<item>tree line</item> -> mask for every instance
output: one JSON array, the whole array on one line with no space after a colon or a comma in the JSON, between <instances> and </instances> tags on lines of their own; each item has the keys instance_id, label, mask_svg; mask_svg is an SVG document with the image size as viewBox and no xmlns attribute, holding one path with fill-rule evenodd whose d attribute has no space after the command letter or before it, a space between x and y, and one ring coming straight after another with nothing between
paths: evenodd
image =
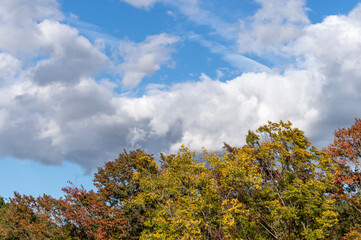
<instances>
[{"instance_id":1,"label":"tree line","mask_svg":"<svg viewBox=\"0 0 361 240\"><path fill-rule=\"evenodd\" d=\"M63 189L65 196L58 199L45 195L37 198L16 193L7 202L0 198L0 239L250 239L361 239L361 198L360 194L361 120L356 118L354 124L348 128L340 128L334 134L334 142L322 151L313 146L301 130L294 128L290 122L269 123L260 127L255 131L249 131L244 146L236 147L225 144L222 154L204 151L200 157L183 146L177 154L161 155L158 165L152 155L140 150L122 152L117 159L108 162L95 173L93 181L97 191L89 191L71 184Z\"/></svg>"}]
</instances>

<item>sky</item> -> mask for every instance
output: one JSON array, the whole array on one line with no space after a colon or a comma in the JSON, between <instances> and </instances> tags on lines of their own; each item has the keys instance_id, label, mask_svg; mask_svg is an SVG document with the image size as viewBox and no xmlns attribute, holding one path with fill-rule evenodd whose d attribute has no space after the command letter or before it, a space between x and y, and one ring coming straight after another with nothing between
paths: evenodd
<instances>
[{"instance_id":1,"label":"sky","mask_svg":"<svg viewBox=\"0 0 361 240\"><path fill-rule=\"evenodd\" d=\"M107 161L114 160L123 149L131 150L139 148L153 154L176 152L182 144L197 152L205 148L210 151L221 151L224 142L236 146L244 145L246 133L270 121L288 120L303 131L316 146L322 148L331 142L334 130L353 124L354 117L361 117L361 5L359 1L315 0L92 0L0 0L0 195L7 198L12 196L14 191L35 196L45 193L57 197L62 196L61 188L67 185L68 180L78 186L82 185L88 189L92 188L92 174Z\"/></svg>"}]
</instances>

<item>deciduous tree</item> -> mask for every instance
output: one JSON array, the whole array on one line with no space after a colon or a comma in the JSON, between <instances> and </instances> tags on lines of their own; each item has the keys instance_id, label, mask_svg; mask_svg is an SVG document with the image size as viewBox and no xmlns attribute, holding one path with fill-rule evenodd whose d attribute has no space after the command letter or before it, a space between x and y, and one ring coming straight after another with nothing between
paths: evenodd
<instances>
[{"instance_id":1,"label":"deciduous tree","mask_svg":"<svg viewBox=\"0 0 361 240\"><path fill-rule=\"evenodd\" d=\"M79 188L74 186L69 186L62 189L66 194L65 198L60 201L61 211L61 215L64 219L63 224L64 231L73 239L125 239L126 235L125 226L126 219L124 218L123 211L120 207L116 205L110 206L105 203L103 196L93 191L86 191L83 187Z\"/></svg>"},{"instance_id":2,"label":"deciduous tree","mask_svg":"<svg viewBox=\"0 0 361 240\"><path fill-rule=\"evenodd\" d=\"M316 149L304 135L302 131L296 128L292 128L291 123L271 123L261 127L255 132L250 131L247 137L247 145L244 149L253 149L252 155L255 159L254 163L261 176L260 186L251 190L243 189L243 195L247 195L246 203L256 216L256 221L260 227L259 231L268 232L269 236L278 239L327 239L329 230L337 223L337 214L333 209L333 201L328 196L333 187L333 178L336 170L335 166L327 154Z\"/></svg>"},{"instance_id":3,"label":"deciduous tree","mask_svg":"<svg viewBox=\"0 0 361 240\"><path fill-rule=\"evenodd\" d=\"M1 209L2 213L2 217L0 221L0 236L4 239L64 239L65 236L62 228L58 225L60 218L57 211L57 201L49 196L45 195L41 197L35 198L31 196L20 195L19 193L14 193L14 197Z\"/></svg>"},{"instance_id":4,"label":"deciduous tree","mask_svg":"<svg viewBox=\"0 0 361 240\"><path fill-rule=\"evenodd\" d=\"M341 139L344 134L347 140L338 140L329 149L332 160L328 154L313 147L302 131L285 122L274 123L270 122L254 131L250 131L246 137L246 146L234 147L225 144L224 153L210 153L205 150L200 157L183 146L177 154L161 155L159 166L152 156L140 150L129 152L125 151L116 159L107 163L96 172L94 180L97 191L87 191L82 187L68 186L63 189L65 196L58 200L45 195L38 198L17 194L5 205L0 206L0 236L5 239L280 239L329 239L342 236L356 239L359 234L357 225L351 225L349 206L358 206L359 183L355 177L356 169L341 162L345 159L355 162L358 157L358 144L356 140L349 141L356 133L341 133L337 135ZM345 202L333 197L338 193L341 198L347 196ZM341 224L337 224L338 216L341 220ZM346 147L339 149L339 143ZM338 177L335 185L334 176Z\"/></svg>"},{"instance_id":5,"label":"deciduous tree","mask_svg":"<svg viewBox=\"0 0 361 240\"><path fill-rule=\"evenodd\" d=\"M337 205L340 216L340 223L337 229L338 234L345 235L345 239L361 239L361 178L361 164L360 160L361 156L361 119L356 118L354 124L347 128L339 128L334 134L334 139L333 141L326 150L338 166L338 170L336 176L335 185L337 186L336 190L333 194L333 196L337 201Z\"/></svg>"},{"instance_id":6,"label":"deciduous tree","mask_svg":"<svg viewBox=\"0 0 361 240\"><path fill-rule=\"evenodd\" d=\"M137 151L124 152L120 154L118 158L112 161L107 162L104 167L99 168L94 177L94 184L97 188L99 193L102 197L107 205L111 207L117 207L122 209L126 221L124 226L127 234L127 239L138 239L144 227L143 223L144 219L145 210L143 206L133 206L128 203L144 190L140 185L139 178L140 175L145 176L158 173L158 167L152 155L148 154L140 150L135 150Z\"/></svg>"},{"instance_id":7,"label":"deciduous tree","mask_svg":"<svg viewBox=\"0 0 361 240\"><path fill-rule=\"evenodd\" d=\"M124 203L137 208L144 208L144 229L140 239L210 239L327 239L329 231L337 222L337 214L334 210L333 205L334 201L328 197L333 187L333 179L336 169L334 164L327 154L316 149L300 130L291 127L290 123L279 122L266 125L261 127L255 132L250 131L247 137L247 145L239 148L226 146L227 151L221 155L205 152L202 161L198 160L195 155L186 148L182 148L178 154L174 155L163 156L161 162L161 170L152 172L144 172L133 175L133 180L138 182L140 190L137 196Z\"/></svg>"}]
</instances>

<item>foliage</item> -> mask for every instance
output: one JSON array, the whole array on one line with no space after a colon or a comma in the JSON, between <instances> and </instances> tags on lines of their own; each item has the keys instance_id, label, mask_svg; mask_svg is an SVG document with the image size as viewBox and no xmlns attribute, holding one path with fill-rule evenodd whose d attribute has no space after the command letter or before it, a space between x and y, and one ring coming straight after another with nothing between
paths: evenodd
<instances>
[{"instance_id":1,"label":"foliage","mask_svg":"<svg viewBox=\"0 0 361 240\"><path fill-rule=\"evenodd\" d=\"M122 209L116 206L107 206L103 200L101 195L92 191L88 192L84 188L71 187L67 187L62 190L67 194L64 200L60 200L61 204L62 216L65 220L68 233L73 239L120 239L125 237L124 226L126 220L123 217L123 213Z\"/></svg>"},{"instance_id":2,"label":"foliage","mask_svg":"<svg viewBox=\"0 0 361 240\"><path fill-rule=\"evenodd\" d=\"M342 197L346 197L348 201L355 205L356 208L361 209L360 195L361 185L360 181L361 179L361 174L359 170L361 169L360 156L361 158L361 119L355 119L355 123L348 128L339 128L334 134L334 139L333 143L329 146L327 150L331 157L334 159L338 166L338 171L336 179L338 190L337 194L341 195ZM341 197L337 195L336 195L336 197Z\"/></svg>"},{"instance_id":3,"label":"foliage","mask_svg":"<svg viewBox=\"0 0 361 240\"><path fill-rule=\"evenodd\" d=\"M2 208L2 217L0 223L0 235L4 239L120 239L125 236L124 229L124 220L121 209L107 207L96 192L87 192L82 188L68 187L63 189L67 194L65 199L57 200L49 196L45 195L36 199L31 196L22 196L16 192L15 195L6 206Z\"/></svg>"},{"instance_id":4,"label":"foliage","mask_svg":"<svg viewBox=\"0 0 361 240\"><path fill-rule=\"evenodd\" d=\"M336 187L336 191L334 191L333 196L337 201L337 209L342 216L340 219L340 223L337 230L338 234L345 235L345 239L361 239L361 181L361 174L360 169L361 165L360 161L361 153L361 119L356 118L354 124L347 128L339 128L334 134L334 140L332 144L330 144L326 150L338 166L335 183Z\"/></svg>"},{"instance_id":5,"label":"foliage","mask_svg":"<svg viewBox=\"0 0 361 240\"><path fill-rule=\"evenodd\" d=\"M20 195L19 193L14 193L14 197L9 199L11 201L1 208L0 235L3 239L63 239L64 235L61 227L56 224L59 219L56 214L57 208L57 201L49 196L45 195L36 199L31 196Z\"/></svg>"},{"instance_id":6,"label":"foliage","mask_svg":"<svg viewBox=\"0 0 361 240\"><path fill-rule=\"evenodd\" d=\"M160 171L142 171L133 173L132 181L138 182L140 189L135 197L123 202L128 208L144 209L144 229L139 239L266 239L270 238L283 239L322 239L328 237L328 230L337 223L337 215L333 208L333 200L329 198L327 194L332 188L335 166L325 153L317 150L311 144L300 130L291 128L291 124L281 122L277 124L271 123L258 129L256 133L250 131L247 137L248 144L241 148L233 148L228 146L230 152L225 152L221 155L204 153L201 161L197 161L195 154L183 147L177 155L162 156Z\"/></svg>"},{"instance_id":7,"label":"foliage","mask_svg":"<svg viewBox=\"0 0 361 240\"><path fill-rule=\"evenodd\" d=\"M0 209L5 206L5 201L3 197L0 197Z\"/></svg>"},{"instance_id":8,"label":"foliage","mask_svg":"<svg viewBox=\"0 0 361 240\"><path fill-rule=\"evenodd\" d=\"M138 150L129 152L124 151L118 158L113 161L107 162L103 168L99 168L94 178L94 185L98 188L98 192L103 198L107 206L121 208L126 219L124 226L127 235L127 239L138 239L143 229L144 214L145 210L144 208L139 206L137 208L126 203L133 200L138 194L142 192L139 181L135 176L142 174L146 175L148 174L154 174L158 172L158 167L152 155L146 154L144 151Z\"/></svg>"},{"instance_id":9,"label":"foliage","mask_svg":"<svg viewBox=\"0 0 361 240\"><path fill-rule=\"evenodd\" d=\"M239 147L233 147L226 144L222 153L210 153L205 150L200 157L183 146L177 154L162 155L158 165L152 156L140 150L121 153L117 159L106 163L95 174L94 181L97 191L87 191L83 188L70 185L64 188L65 196L58 200L45 195L41 197L23 196L17 193L8 203L0 202L0 239L281 239L360 239L361 231L358 167L360 154L361 121L357 120L354 126L347 129L339 129L335 134L335 141L325 152L317 150L298 128L293 128L290 122L269 123L254 131L250 131L246 137L246 145Z\"/></svg>"},{"instance_id":10,"label":"foliage","mask_svg":"<svg viewBox=\"0 0 361 240\"><path fill-rule=\"evenodd\" d=\"M253 209L256 218L257 226L263 227L257 231L268 232L274 239L323 239L328 237L328 232L337 222L337 214L333 210L333 200L329 199L328 192L332 189L333 178L335 171L335 166L325 153L316 149L298 128L291 128L291 123L279 122L281 123L270 123L259 128L255 133L250 131L247 137L247 146L244 148L252 148L255 159L255 164L261 176L261 181L260 186L251 192L243 194L249 196L246 201L249 206L248 208Z\"/></svg>"}]
</instances>

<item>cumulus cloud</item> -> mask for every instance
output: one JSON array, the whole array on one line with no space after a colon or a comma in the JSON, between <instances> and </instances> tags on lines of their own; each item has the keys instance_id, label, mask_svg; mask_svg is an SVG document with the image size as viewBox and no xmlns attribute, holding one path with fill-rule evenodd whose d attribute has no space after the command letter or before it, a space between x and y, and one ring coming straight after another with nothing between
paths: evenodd
<instances>
[{"instance_id":1,"label":"cumulus cloud","mask_svg":"<svg viewBox=\"0 0 361 240\"><path fill-rule=\"evenodd\" d=\"M0 86L5 85L11 84L16 75L20 72L21 68L21 61L9 54L4 53L0 53Z\"/></svg>"},{"instance_id":2,"label":"cumulus cloud","mask_svg":"<svg viewBox=\"0 0 361 240\"><path fill-rule=\"evenodd\" d=\"M59 3L55 0L36 0L32 1L22 0L0 0L0 36L1 34L0 43L0 49L16 55L24 57L30 54L38 54L42 47L41 34L39 34L38 23L46 19L50 21L57 21L63 18L62 14L59 10Z\"/></svg>"},{"instance_id":3,"label":"cumulus cloud","mask_svg":"<svg viewBox=\"0 0 361 240\"><path fill-rule=\"evenodd\" d=\"M91 76L104 67L108 59L99 49L94 46L85 38L79 35L78 31L75 29L60 23L45 20L38 25L38 27L42 42L43 50L48 57L44 60L38 61L36 67L32 71L34 81L41 85L50 84L54 82L64 82L72 84L78 81L82 77L87 77Z\"/></svg>"},{"instance_id":4,"label":"cumulus cloud","mask_svg":"<svg viewBox=\"0 0 361 240\"><path fill-rule=\"evenodd\" d=\"M309 90L316 89L309 81L301 81L305 76L305 72L295 72L291 71L282 76L259 73L246 74L226 82L221 82L202 75L201 82L195 83L179 84L175 86L168 92L163 92L161 96L148 96L147 102L152 102L156 112L149 124L151 128L151 135L166 137L173 130L173 126L177 126L182 129L180 138L170 143L170 151L175 151L183 143L198 151L203 147L213 150L219 150L223 141L238 145L243 143L244 137L248 129L252 129L271 120L293 116L291 120L298 120L300 124L317 119L318 114L317 110L312 108L313 100L305 98ZM284 98L290 101L284 104ZM301 115L306 119L300 121ZM291 76L294 81L288 81Z\"/></svg>"},{"instance_id":5,"label":"cumulus cloud","mask_svg":"<svg viewBox=\"0 0 361 240\"><path fill-rule=\"evenodd\" d=\"M127 86L133 87L139 84L143 77L153 75L155 71L159 70L161 67L161 65L169 63L172 51L174 53L174 49L173 45L180 40L178 37L163 33L162 34L150 36L146 38L143 42L139 43L135 43L130 41L122 41L119 48L121 55L124 61L119 67L123 74L123 84Z\"/></svg>"},{"instance_id":6,"label":"cumulus cloud","mask_svg":"<svg viewBox=\"0 0 361 240\"><path fill-rule=\"evenodd\" d=\"M150 93L140 98L118 97L113 92L113 85L106 82L99 84L91 79L84 79L70 90L66 87L51 85L42 87L25 85L16 87L1 96L1 118L10 123L0 131L0 154L11 155L20 158L32 158L47 164L57 164L66 159L78 163L88 169L98 166L105 160L111 159L123 148L141 147L152 152L173 152L183 143L197 151L204 147L213 150L219 150L223 141L237 145L242 144L248 129L253 129L269 120L288 119L303 127L319 119L320 109L314 107L320 95L321 86L316 86L313 78L304 71L290 71L281 76L263 73L248 73L227 82L221 82L202 75L201 81L194 83L180 83L167 90ZM316 97L310 98L310 93Z\"/></svg>"},{"instance_id":7,"label":"cumulus cloud","mask_svg":"<svg viewBox=\"0 0 361 240\"><path fill-rule=\"evenodd\" d=\"M82 77L87 77L92 76L98 71L103 68L107 61L107 57L94 46L86 39L80 35L76 29L59 22L62 18L62 14L59 10L59 4L54 0L37 0L30 3L29 1L17 0L10 1L2 0L0 3L0 35L2 36L0 40L0 49L4 58L6 56L5 62L9 62L11 57L13 64L15 60L21 61L22 65L27 67L27 73L34 81L40 85L50 84L56 82L76 83ZM36 67L32 67L35 63Z\"/></svg>"},{"instance_id":8,"label":"cumulus cloud","mask_svg":"<svg viewBox=\"0 0 361 240\"><path fill-rule=\"evenodd\" d=\"M273 98L271 94L263 100L257 89L243 84L259 78L266 91L267 75L242 76L241 77L225 83L205 78L199 83L178 84L169 91L162 91L139 98L118 97L114 95L112 85L105 82L101 85L90 79L84 79L70 90L66 87L51 85L42 87L25 85L10 89L2 89L1 108L1 122L5 126L0 128L1 155L11 155L18 158L29 158L38 160L46 164L57 164L66 159L80 164L89 169L96 167L104 161L112 157L124 147L142 147L150 151L155 152L175 150L182 142L197 150L204 146L216 150L221 146L221 142L225 140L234 143L242 140L246 130L278 113L272 113L278 99L272 99L273 102L266 102ZM289 109L291 113L307 114L308 109L306 104L303 110L290 105ZM286 81L280 79L275 88ZM280 93L285 89L279 89Z\"/></svg>"},{"instance_id":9,"label":"cumulus cloud","mask_svg":"<svg viewBox=\"0 0 361 240\"><path fill-rule=\"evenodd\" d=\"M100 85L92 80L84 79L70 89L64 85L52 85L41 87L30 83L26 83L14 86L10 88L4 88L0 90L1 94L0 103L1 115L7 120L1 122L6 123L6 127L1 128L0 139L2 143L0 149L1 155L10 155L19 158L28 158L38 160L46 164L59 164L62 160L69 159L77 159L74 152L90 151L89 156L100 147L93 137L99 135L100 138L102 133L97 133L97 123L101 118L114 113L114 108L111 102L111 93L107 84ZM92 166L92 160L97 158L92 157L81 161L88 161L85 165Z\"/></svg>"},{"instance_id":10,"label":"cumulus cloud","mask_svg":"<svg viewBox=\"0 0 361 240\"><path fill-rule=\"evenodd\" d=\"M361 15L361 5L359 5L347 16L342 15L326 17L322 23L311 25L304 29L304 34L288 47L288 50L300 59L303 59L299 67L319 74L319 80L323 85L318 108L322 109L323 118L318 126L314 128L316 135L318 132L321 140L322 132L327 132L327 129L334 129L338 126L345 125L346 119L348 119L346 124L349 124L352 119L360 114L360 98L361 84L360 79L361 75L361 71L359 67L361 62L361 23L360 19Z\"/></svg>"},{"instance_id":11,"label":"cumulus cloud","mask_svg":"<svg viewBox=\"0 0 361 240\"><path fill-rule=\"evenodd\" d=\"M252 16L249 22L241 22L241 31L239 35L239 50L241 53L250 52L261 53L265 51L280 51L284 45L289 43L289 42L302 34L302 29L310 23L306 13L305 0L257 0L261 7L254 16Z\"/></svg>"},{"instance_id":12,"label":"cumulus cloud","mask_svg":"<svg viewBox=\"0 0 361 240\"><path fill-rule=\"evenodd\" d=\"M26 0L1 0L0 3L2 7L1 7L0 11L2 20L9 21L18 24L26 22L33 21L41 20L45 18L49 18L59 20L63 17L61 12L59 10L59 3L55 0L34 0L30 2Z\"/></svg>"},{"instance_id":13,"label":"cumulus cloud","mask_svg":"<svg viewBox=\"0 0 361 240\"><path fill-rule=\"evenodd\" d=\"M271 8L266 1L260 1L264 6L253 18L263 24L288 24L297 31L284 38L269 39L255 33L249 33L262 45L276 47L295 57L297 61L280 73L276 71L249 72L224 82L212 79L204 74L193 82L181 83L166 87L157 85L148 86L148 91L142 97L128 97L115 92L116 85L108 80L95 80L93 76L109 60L103 53L74 29L58 21L60 14L54 1L37 0L38 5L52 6L46 15L38 15L34 9L35 17L29 17L29 27L25 27L8 17L0 22L0 33L10 25L15 26L9 35L15 36L24 33L29 40L22 48L19 42L0 39L0 156L11 156L22 159L32 159L43 163L56 165L65 160L72 161L90 170L113 158L124 148L141 148L153 153L175 151L182 143L199 152L203 146L211 150L220 150L224 141L232 145L242 145L248 129L253 129L268 121L291 120L321 146L327 142L333 130L342 124L349 124L354 117L361 113L360 77L361 35L360 6L354 9L349 15L329 16L321 24L307 24L302 1L289 1L297 9L295 13L289 14L283 10L276 14L264 10ZM124 61L119 67L123 75L123 84L134 87L143 77L151 75L169 62L175 44L180 39L167 33L149 37L140 43L121 41L120 53ZM3 6L9 7L10 1L2 1Z\"/></svg>"}]
</instances>

